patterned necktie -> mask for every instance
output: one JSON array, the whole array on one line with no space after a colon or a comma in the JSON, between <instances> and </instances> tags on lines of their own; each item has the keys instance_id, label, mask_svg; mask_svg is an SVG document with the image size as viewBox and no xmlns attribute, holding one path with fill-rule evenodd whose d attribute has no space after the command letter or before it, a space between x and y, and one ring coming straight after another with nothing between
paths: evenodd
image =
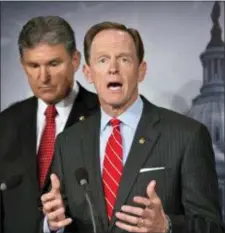
<instances>
[{"instance_id":1,"label":"patterned necktie","mask_svg":"<svg viewBox=\"0 0 225 233\"><path fill-rule=\"evenodd\" d=\"M123 167L123 154L122 139L120 131L120 120L116 119L111 119L110 123L113 128L112 133L109 138L106 147L103 165L103 172L102 176L103 182L103 187L105 195L105 199L106 203L107 213L109 220L111 219L116 199L118 189L122 173Z\"/></svg>"},{"instance_id":2,"label":"patterned necktie","mask_svg":"<svg viewBox=\"0 0 225 233\"><path fill-rule=\"evenodd\" d=\"M56 131L56 127L55 118L57 114L57 111L54 105L49 105L46 109L45 113L46 119L46 123L41 137L40 144L37 157L38 161L39 173L39 182L40 188L42 188L46 178L47 173L51 163L54 151L54 147Z\"/></svg>"}]
</instances>

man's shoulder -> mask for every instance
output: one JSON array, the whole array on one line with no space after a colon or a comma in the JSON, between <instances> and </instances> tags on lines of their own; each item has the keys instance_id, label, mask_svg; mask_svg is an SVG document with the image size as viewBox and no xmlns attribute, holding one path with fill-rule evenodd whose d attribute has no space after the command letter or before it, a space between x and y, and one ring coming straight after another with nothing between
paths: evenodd
<instances>
[{"instance_id":1,"label":"man's shoulder","mask_svg":"<svg viewBox=\"0 0 225 233\"><path fill-rule=\"evenodd\" d=\"M97 109L92 114L83 118L78 122L65 129L60 133L58 138L63 138L65 139L72 138L73 140L74 141L79 138L83 137L85 135L89 134L92 129L97 127L96 125L96 121L101 119L99 118L100 112L100 111L101 110Z\"/></svg>"},{"instance_id":2,"label":"man's shoulder","mask_svg":"<svg viewBox=\"0 0 225 233\"><path fill-rule=\"evenodd\" d=\"M158 115L163 126L164 130L165 130L168 128L173 129L177 131L184 131L186 132L195 131L202 127L205 128L205 126L200 122L184 114L177 112L173 110L158 106L155 105L151 103L147 100L143 101L149 106L151 110L153 108L154 110Z\"/></svg>"},{"instance_id":3,"label":"man's shoulder","mask_svg":"<svg viewBox=\"0 0 225 233\"><path fill-rule=\"evenodd\" d=\"M32 97L16 102L13 103L5 109L0 113L0 119L3 119L16 118L20 116L25 112L26 112L27 108L27 107L31 106L36 103L36 99L35 97Z\"/></svg>"},{"instance_id":4,"label":"man's shoulder","mask_svg":"<svg viewBox=\"0 0 225 233\"><path fill-rule=\"evenodd\" d=\"M167 129L167 127L171 129L172 128L177 131L182 131L188 133L192 133L197 131L201 128L205 128L207 127L200 122L184 114L168 109L162 107L158 107L160 114L160 115L163 120L163 124Z\"/></svg>"},{"instance_id":5,"label":"man's shoulder","mask_svg":"<svg viewBox=\"0 0 225 233\"><path fill-rule=\"evenodd\" d=\"M79 92L85 95L85 96L88 95L90 97L98 98L96 94L93 92L87 89L82 85L79 83L78 82L79 88Z\"/></svg>"},{"instance_id":6,"label":"man's shoulder","mask_svg":"<svg viewBox=\"0 0 225 233\"><path fill-rule=\"evenodd\" d=\"M78 82L79 88L79 90L78 95L76 101L81 101L85 103L89 109L94 109L98 107L99 106L99 102L98 97L95 93L90 91L85 88L80 84Z\"/></svg>"}]
</instances>

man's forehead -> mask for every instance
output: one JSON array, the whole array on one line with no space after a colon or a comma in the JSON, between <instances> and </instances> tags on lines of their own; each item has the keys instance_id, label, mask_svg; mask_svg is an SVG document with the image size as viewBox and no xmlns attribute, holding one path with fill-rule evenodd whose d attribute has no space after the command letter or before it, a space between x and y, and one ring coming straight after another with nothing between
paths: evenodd
<instances>
[{"instance_id":1,"label":"man's forehead","mask_svg":"<svg viewBox=\"0 0 225 233\"><path fill-rule=\"evenodd\" d=\"M26 59L31 59L36 60L40 59L47 60L62 57L66 54L66 49L65 51L64 45L60 44L56 45L40 44L32 48L25 48L23 51L23 58Z\"/></svg>"},{"instance_id":2,"label":"man's forehead","mask_svg":"<svg viewBox=\"0 0 225 233\"><path fill-rule=\"evenodd\" d=\"M102 55L105 55L112 54L116 56L126 55L130 56L134 56L135 53L136 55L136 48L133 40L130 35L126 32L121 31L117 30L105 30L96 35L96 38L94 38L91 48L90 53L91 56L98 57ZM105 32L107 33L105 35L104 31Z\"/></svg>"},{"instance_id":3,"label":"man's forehead","mask_svg":"<svg viewBox=\"0 0 225 233\"><path fill-rule=\"evenodd\" d=\"M66 51L64 45L62 44L57 44L53 45L45 43L41 43L39 44L38 44L31 48L25 48L23 49L23 53L31 54L38 53L43 53L41 52L50 53L55 53L59 52Z\"/></svg>"},{"instance_id":4,"label":"man's forehead","mask_svg":"<svg viewBox=\"0 0 225 233\"><path fill-rule=\"evenodd\" d=\"M114 41L114 42L127 41L133 41L132 37L131 36L128 32L120 30L114 29L109 29L101 31L94 37L92 44L102 43L104 42L106 43Z\"/></svg>"},{"instance_id":5,"label":"man's forehead","mask_svg":"<svg viewBox=\"0 0 225 233\"><path fill-rule=\"evenodd\" d=\"M128 32L117 30L106 30L99 32L93 40L91 47L92 52L97 53L109 52L111 51L124 53L128 53L135 52L135 45L133 40L131 36Z\"/></svg>"}]
</instances>

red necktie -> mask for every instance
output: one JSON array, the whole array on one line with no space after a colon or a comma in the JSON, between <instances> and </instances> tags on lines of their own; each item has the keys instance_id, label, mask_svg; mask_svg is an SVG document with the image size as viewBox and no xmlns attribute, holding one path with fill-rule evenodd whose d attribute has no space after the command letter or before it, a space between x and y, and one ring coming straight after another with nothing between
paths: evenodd
<instances>
[{"instance_id":1,"label":"red necktie","mask_svg":"<svg viewBox=\"0 0 225 233\"><path fill-rule=\"evenodd\" d=\"M57 115L57 111L54 105L49 105L46 109L45 111L46 121L45 127L42 134L40 142L40 144L37 157L38 161L39 171L39 181L40 187L43 187L43 185L45 181L47 173L51 163L54 151L54 145L55 141L56 129L55 116Z\"/></svg>"},{"instance_id":2,"label":"red necktie","mask_svg":"<svg viewBox=\"0 0 225 233\"><path fill-rule=\"evenodd\" d=\"M120 131L120 120L116 119L111 119L110 123L113 128L112 133L109 138L106 147L104 160L103 165L103 172L102 176L103 182L103 187L105 195L106 206L107 210L108 218L111 219L115 202L123 168L123 156L122 139Z\"/></svg>"}]
</instances>

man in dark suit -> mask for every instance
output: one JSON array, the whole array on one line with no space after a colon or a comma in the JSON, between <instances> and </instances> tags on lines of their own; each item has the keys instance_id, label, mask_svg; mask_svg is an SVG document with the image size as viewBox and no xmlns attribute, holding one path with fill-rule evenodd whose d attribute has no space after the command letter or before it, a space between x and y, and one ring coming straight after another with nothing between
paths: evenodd
<instances>
[{"instance_id":1,"label":"man in dark suit","mask_svg":"<svg viewBox=\"0 0 225 233\"><path fill-rule=\"evenodd\" d=\"M204 125L177 113L158 107L154 105L138 94L138 83L144 79L147 66L143 59L144 55L143 43L138 32L123 25L110 22L104 22L91 27L84 38L84 51L86 62L83 70L89 82L94 83L102 108L86 120L71 127L57 138L53 168L56 174L51 175L51 191L41 197L46 223L44 227L44 232L54 231L63 232L89 233L93 232L88 207L82 187L76 182L75 173L81 167L85 168L89 175L89 183L87 189L93 203L98 232L116 232L181 233L223 233L217 178L212 143L208 131ZM65 203L59 191L64 193Z\"/></svg>"},{"instance_id":2,"label":"man in dark suit","mask_svg":"<svg viewBox=\"0 0 225 233\"><path fill-rule=\"evenodd\" d=\"M0 227L2 232L7 233L33 233L37 232L40 225L42 210L40 207L40 197L49 187L48 176L49 170L53 157L54 140L56 135L71 125L84 119L94 112L99 107L97 96L93 93L86 90L78 83L74 83L74 74L78 69L80 62L80 55L76 47L74 33L71 27L64 19L54 16L36 17L28 21L21 31L18 40L21 61L34 96L23 101L14 104L0 113L0 175L1 189L0 194L1 198L0 207Z\"/></svg>"}]
</instances>

